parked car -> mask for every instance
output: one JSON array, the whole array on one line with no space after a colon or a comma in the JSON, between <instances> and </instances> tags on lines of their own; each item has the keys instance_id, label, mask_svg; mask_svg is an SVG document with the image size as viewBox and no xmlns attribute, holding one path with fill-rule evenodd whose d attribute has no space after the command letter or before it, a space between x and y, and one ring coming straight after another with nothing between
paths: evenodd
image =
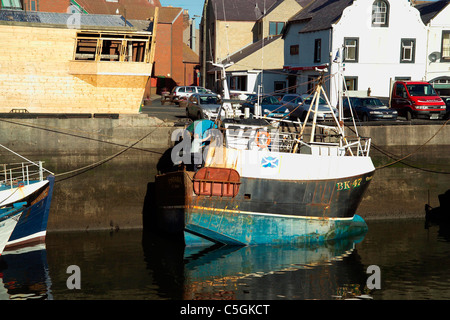
<instances>
[{"instance_id":1,"label":"parked car","mask_svg":"<svg viewBox=\"0 0 450 320\"><path fill-rule=\"evenodd\" d=\"M283 104L289 109L290 113L290 119L294 120L298 120L296 119L301 117L303 113L303 98L298 94L285 94L281 100L282 105Z\"/></svg>"},{"instance_id":2,"label":"parked car","mask_svg":"<svg viewBox=\"0 0 450 320\"><path fill-rule=\"evenodd\" d=\"M392 91L390 104L391 108L396 109L400 115L405 116L409 121L413 118L417 118L438 119L443 118L446 112L446 107L444 102L437 94L432 85L427 82L413 81L396 81L393 86Z\"/></svg>"},{"instance_id":3,"label":"parked car","mask_svg":"<svg viewBox=\"0 0 450 320\"><path fill-rule=\"evenodd\" d=\"M281 103L278 99L273 96L269 95L260 95L259 99L261 107L261 113L263 116L270 117L282 118L288 116L289 112L289 109ZM242 105L241 109L244 114L245 112L245 108L249 108L250 114L255 114L255 105L258 100L258 96L255 94L249 94L245 101Z\"/></svg>"},{"instance_id":4,"label":"parked car","mask_svg":"<svg viewBox=\"0 0 450 320\"><path fill-rule=\"evenodd\" d=\"M329 120L333 119L333 115L330 111L334 112L335 117L338 117L338 112L335 107L331 107L331 111L326 101L321 97L319 97L317 120L320 121ZM307 114L313 100L313 95L305 94L301 95L301 97L303 99L303 103L298 109L298 113L302 121L305 120ZM314 116L314 112L310 112L309 116L309 120L313 120Z\"/></svg>"},{"instance_id":5,"label":"parked car","mask_svg":"<svg viewBox=\"0 0 450 320\"><path fill-rule=\"evenodd\" d=\"M215 94L196 93L190 96L187 101L186 116L194 120L201 119L209 119L209 120L217 118L219 112L221 107L221 104L219 96Z\"/></svg>"},{"instance_id":6,"label":"parked car","mask_svg":"<svg viewBox=\"0 0 450 320\"><path fill-rule=\"evenodd\" d=\"M350 106L351 105L353 112L353 116L360 121L385 120L396 120L397 118L398 112L390 108L384 104L380 99L373 97L349 97L351 98L343 97L343 109L344 117L351 117L352 113L350 109ZM349 105L349 99L351 104Z\"/></svg>"},{"instance_id":7,"label":"parked car","mask_svg":"<svg viewBox=\"0 0 450 320\"><path fill-rule=\"evenodd\" d=\"M211 93L211 91L203 87L199 86L177 86L172 89L170 96L170 100L172 103L179 104L181 99L187 100L192 94L197 93L203 93L201 94Z\"/></svg>"}]
</instances>

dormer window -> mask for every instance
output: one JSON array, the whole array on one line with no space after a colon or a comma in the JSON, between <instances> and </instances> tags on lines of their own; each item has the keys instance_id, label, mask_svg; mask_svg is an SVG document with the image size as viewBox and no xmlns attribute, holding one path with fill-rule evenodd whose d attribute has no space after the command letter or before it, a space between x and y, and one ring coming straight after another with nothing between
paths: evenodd
<instances>
[{"instance_id":1,"label":"dormer window","mask_svg":"<svg viewBox=\"0 0 450 320\"><path fill-rule=\"evenodd\" d=\"M382 0L378 0L373 3L372 8L372 27L388 27L389 23L389 5L387 1Z\"/></svg>"}]
</instances>

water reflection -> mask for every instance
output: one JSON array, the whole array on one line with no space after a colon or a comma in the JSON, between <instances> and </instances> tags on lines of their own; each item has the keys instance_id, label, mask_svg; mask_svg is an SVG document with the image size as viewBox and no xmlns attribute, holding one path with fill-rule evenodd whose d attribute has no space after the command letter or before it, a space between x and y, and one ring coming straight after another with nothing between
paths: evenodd
<instances>
[{"instance_id":1,"label":"water reflection","mask_svg":"<svg viewBox=\"0 0 450 320\"><path fill-rule=\"evenodd\" d=\"M301 299L331 299L339 296L340 286L351 284L361 292L360 285L364 288L365 282L365 271L359 260L354 244L358 242L363 238L348 239L305 246L264 246L232 247L228 246L201 248L190 248L166 251L155 243L161 240L154 237L146 237L144 244L144 252L149 268L155 271L155 280L164 280L159 283L160 288L169 295L171 290L179 283L183 282L183 292L176 298L183 299Z\"/></svg>"},{"instance_id":2,"label":"water reflection","mask_svg":"<svg viewBox=\"0 0 450 320\"><path fill-rule=\"evenodd\" d=\"M0 258L0 300L39 299L52 299L52 295L50 291L51 281L48 269L45 245L42 244L11 251L5 251Z\"/></svg>"},{"instance_id":3,"label":"water reflection","mask_svg":"<svg viewBox=\"0 0 450 320\"><path fill-rule=\"evenodd\" d=\"M154 235L143 234L142 230L121 230L117 232L96 232L48 233L45 247L28 248L24 251L8 252L0 257L0 299L45 299L68 300L116 299L123 300L189 300L232 299L245 300L344 299L348 298L399 299L450 299L450 277L446 268L450 261L450 243L441 226L431 226L425 230L423 219L391 221L368 221L369 233L358 239L348 239L301 247L297 246L208 247L188 248L180 247ZM369 265L378 265L381 271L381 289L368 291L366 285L368 276L367 269ZM66 268L71 265L79 265L81 272L81 290L68 290L66 283L69 275Z\"/></svg>"}]
</instances>

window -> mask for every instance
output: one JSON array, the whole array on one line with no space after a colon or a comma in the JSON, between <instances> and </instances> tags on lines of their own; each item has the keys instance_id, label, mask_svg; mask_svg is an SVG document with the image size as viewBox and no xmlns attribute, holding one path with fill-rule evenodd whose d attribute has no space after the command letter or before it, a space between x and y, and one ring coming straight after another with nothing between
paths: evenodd
<instances>
[{"instance_id":1,"label":"window","mask_svg":"<svg viewBox=\"0 0 450 320\"><path fill-rule=\"evenodd\" d=\"M415 39L401 39L401 48L400 59L400 63L414 63L415 55Z\"/></svg>"},{"instance_id":2,"label":"window","mask_svg":"<svg viewBox=\"0 0 450 320\"><path fill-rule=\"evenodd\" d=\"M105 61L136 62L148 62L150 47L150 36L146 35L109 33L82 32L84 33L78 33L76 41L75 60Z\"/></svg>"},{"instance_id":3,"label":"window","mask_svg":"<svg viewBox=\"0 0 450 320\"><path fill-rule=\"evenodd\" d=\"M290 55L298 55L299 53L299 45L291 45L290 48Z\"/></svg>"},{"instance_id":4,"label":"window","mask_svg":"<svg viewBox=\"0 0 450 320\"><path fill-rule=\"evenodd\" d=\"M382 0L378 0L373 3L372 8L372 26L375 27L388 27L389 23L389 5L387 1Z\"/></svg>"},{"instance_id":5,"label":"window","mask_svg":"<svg viewBox=\"0 0 450 320\"><path fill-rule=\"evenodd\" d=\"M21 1L19 0L1 0L2 8L9 9L22 9Z\"/></svg>"},{"instance_id":6,"label":"window","mask_svg":"<svg viewBox=\"0 0 450 320\"><path fill-rule=\"evenodd\" d=\"M441 57L441 61L450 61L450 30L443 30L442 33Z\"/></svg>"},{"instance_id":7,"label":"window","mask_svg":"<svg viewBox=\"0 0 450 320\"><path fill-rule=\"evenodd\" d=\"M350 76L345 78L346 87L348 91L354 91L358 90L358 78L356 77L352 77Z\"/></svg>"},{"instance_id":8,"label":"window","mask_svg":"<svg viewBox=\"0 0 450 320\"><path fill-rule=\"evenodd\" d=\"M404 97L405 98L407 97L406 90L403 84L397 83L399 84L396 84L395 92L396 96Z\"/></svg>"},{"instance_id":9,"label":"window","mask_svg":"<svg viewBox=\"0 0 450 320\"><path fill-rule=\"evenodd\" d=\"M247 76L242 75L240 76L231 76L230 81L230 90L245 91L247 90Z\"/></svg>"},{"instance_id":10,"label":"window","mask_svg":"<svg viewBox=\"0 0 450 320\"><path fill-rule=\"evenodd\" d=\"M269 22L269 35L276 35L281 34L281 32L285 24L284 22Z\"/></svg>"},{"instance_id":11,"label":"window","mask_svg":"<svg viewBox=\"0 0 450 320\"><path fill-rule=\"evenodd\" d=\"M285 88L286 90L286 81L274 81L274 90L275 92L279 92L284 91Z\"/></svg>"},{"instance_id":12,"label":"window","mask_svg":"<svg viewBox=\"0 0 450 320\"><path fill-rule=\"evenodd\" d=\"M321 39L315 39L314 52L314 62L319 63L317 62L321 62Z\"/></svg>"},{"instance_id":13,"label":"window","mask_svg":"<svg viewBox=\"0 0 450 320\"><path fill-rule=\"evenodd\" d=\"M358 62L358 45L359 39L357 38L344 38L344 61L347 62Z\"/></svg>"}]
</instances>

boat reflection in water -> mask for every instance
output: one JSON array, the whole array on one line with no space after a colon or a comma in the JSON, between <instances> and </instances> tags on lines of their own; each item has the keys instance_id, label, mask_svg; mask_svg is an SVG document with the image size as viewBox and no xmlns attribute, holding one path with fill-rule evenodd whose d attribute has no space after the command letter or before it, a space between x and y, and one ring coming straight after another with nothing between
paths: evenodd
<instances>
[{"instance_id":1,"label":"boat reflection in water","mask_svg":"<svg viewBox=\"0 0 450 320\"><path fill-rule=\"evenodd\" d=\"M265 300L282 299L323 299L327 300L361 296L367 298L365 287L367 276L355 248L355 244L363 240L364 234L356 238L350 238L305 245L268 245L244 246L178 247L178 250L166 250L167 246L158 246L159 239L144 236L144 252L149 269L154 270L154 277L162 292L166 292L168 297L186 300L235 299L261 299ZM185 285L178 297L173 290L181 282Z\"/></svg>"},{"instance_id":2,"label":"boat reflection in water","mask_svg":"<svg viewBox=\"0 0 450 320\"><path fill-rule=\"evenodd\" d=\"M52 295L50 290L51 282L48 270L46 249L44 244L26 247L15 250L5 250L0 258L0 300L14 300L37 299L52 299Z\"/></svg>"}]
</instances>

